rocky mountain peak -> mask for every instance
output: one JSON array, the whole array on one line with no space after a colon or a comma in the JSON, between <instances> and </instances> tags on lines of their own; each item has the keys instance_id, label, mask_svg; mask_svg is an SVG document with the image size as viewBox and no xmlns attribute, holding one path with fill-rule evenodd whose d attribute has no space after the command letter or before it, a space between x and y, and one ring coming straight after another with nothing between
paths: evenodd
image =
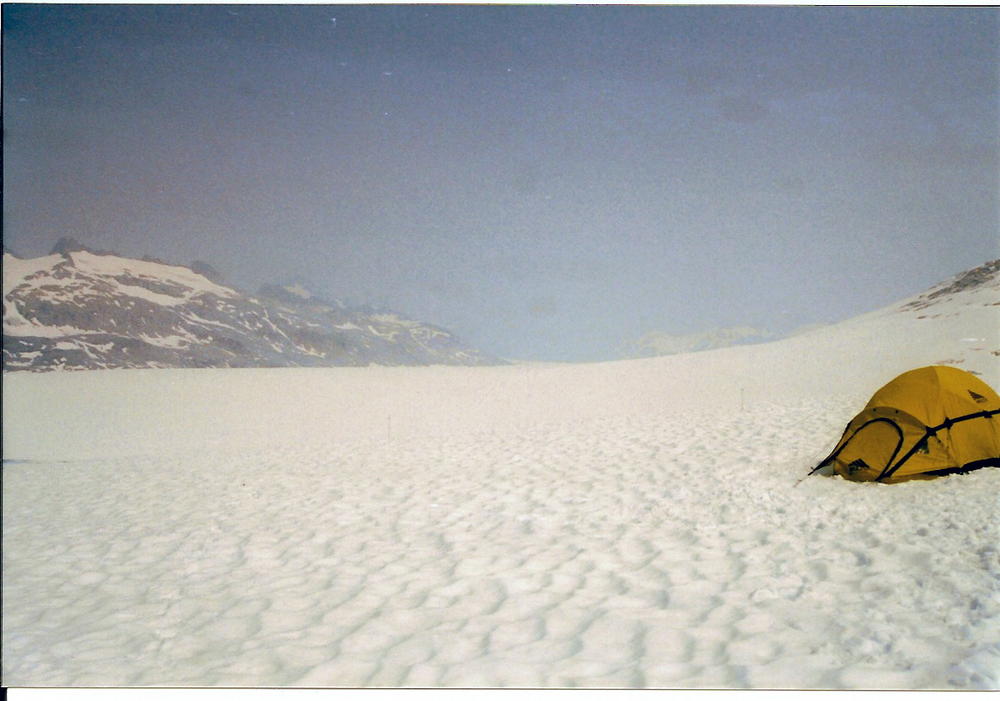
<instances>
[{"instance_id":1,"label":"rocky mountain peak","mask_svg":"<svg viewBox=\"0 0 1000 701\"><path fill-rule=\"evenodd\" d=\"M61 237L51 249L50 254L67 254L78 251L84 251L88 250L85 246L73 237Z\"/></svg>"},{"instance_id":2,"label":"rocky mountain peak","mask_svg":"<svg viewBox=\"0 0 1000 701\"><path fill-rule=\"evenodd\" d=\"M66 236L59 239L50 251L50 255L55 254L67 255L74 252L87 252L96 255L119 255L112 251L96 249L85 245L72 237Z\"/></svg>"}]
</instances>

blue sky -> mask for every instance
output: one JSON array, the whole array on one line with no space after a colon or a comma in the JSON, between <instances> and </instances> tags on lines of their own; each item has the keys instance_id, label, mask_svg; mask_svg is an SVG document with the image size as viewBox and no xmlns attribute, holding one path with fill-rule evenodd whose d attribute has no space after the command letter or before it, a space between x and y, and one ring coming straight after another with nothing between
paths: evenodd
<instances>
[{"instance_id":1,"label":"blue sky","mask_svg":"<svg viewBox=\"0 0 1000 701\"><path fill-rule=\"evenodd\" d=\"M686 333L744 323L779 331L859 314L912 293L1000 254L1000 152L998 148L998 10L994 8L514 6L8 5L4 6L4 243L20 255L43 255L63 234L128 255L151 254L173 262L209 261L236 285L302 281L322 295L382 304L449 328L474 345L505 357L575 361L613 358L624 342L648 332Z\"/></svg>"}]
</instances>

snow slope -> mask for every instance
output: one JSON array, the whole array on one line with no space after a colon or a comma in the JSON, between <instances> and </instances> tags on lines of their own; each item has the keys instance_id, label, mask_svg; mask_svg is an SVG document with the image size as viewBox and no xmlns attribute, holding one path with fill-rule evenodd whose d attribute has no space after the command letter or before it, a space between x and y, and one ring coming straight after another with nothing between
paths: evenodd
<instances>
[{"instance_id":1,"label":"snow slope","mask_svg":"<svg viewBox=\"0 0 1000 701\"><path fill-rule=\"evenodd\" d=\"M665 357L600 364L481 367L140 370L6 375L4 384L3 677L5 685L254 686L514 686L1000 689L1000 469L888 486L818 476L796 483L834 445L844 426L877 387L908 368L943 361L973 370L998 388L1000 292L993 272L975 285L918 298L849 321L778 342Z\"/></svg>"}]
</instances>

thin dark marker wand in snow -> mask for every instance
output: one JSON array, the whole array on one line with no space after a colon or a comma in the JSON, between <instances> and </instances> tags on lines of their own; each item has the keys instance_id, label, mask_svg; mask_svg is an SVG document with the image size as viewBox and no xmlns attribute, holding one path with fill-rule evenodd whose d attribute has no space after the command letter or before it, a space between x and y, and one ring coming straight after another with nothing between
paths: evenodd
<instances>
[{"instance_id":1,"label":"thin dark marker wand in snow","mask_svg":"<svg viewBox=\"0 0 1000 701\"><path fill-rule=\"evenodd\" d=\"M793 487L797 487L800 484L806 479L814 474L823 467L822 463L811 470L803 477L798 480Z\"/></svg>"}]
</instances>

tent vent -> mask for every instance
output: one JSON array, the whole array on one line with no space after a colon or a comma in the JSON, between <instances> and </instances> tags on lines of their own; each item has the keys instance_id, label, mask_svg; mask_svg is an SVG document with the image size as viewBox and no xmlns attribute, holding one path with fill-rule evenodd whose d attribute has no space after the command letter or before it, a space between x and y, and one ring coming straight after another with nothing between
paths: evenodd
<instances>
[{"instance_id":1,"label":"tent vent","mask_svg":"<svg viewBox=\"0 0 1000 701\"><path fill-rule=\"evenodd\" d=\"M848 470L850 474L866 469L870 469L870 466L861 459L857 459L848 465Z\"/></svg>"},{"instance_id":2,"label":"tent vent","mask_svg":"<svg viewBox=\"0 0 1000 701\"><path fill-rule=\"evenodd\" d=\"M967 390L972 399L978 403L987 403L987 398L971 390Z\"/></svg>"}]
</instances>

